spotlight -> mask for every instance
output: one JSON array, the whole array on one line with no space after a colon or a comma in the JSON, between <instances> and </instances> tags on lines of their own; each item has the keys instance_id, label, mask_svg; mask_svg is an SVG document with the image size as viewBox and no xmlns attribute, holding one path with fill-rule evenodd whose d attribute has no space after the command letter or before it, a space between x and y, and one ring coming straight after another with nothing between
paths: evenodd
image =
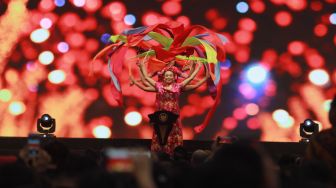
<instances>
[{"instance_id":1,"label":"spotlight","mask_svg":"<svg viewBox=\"0 0 336 188\"><path fill-rule=\"evenodd\" d=\"M313 135L316 134L319 130L319 125L312 120L311 119L307 119L305 120L304 121L304 122L300 124L300 135L302 138L300 142L309 142L309 138Z\"/></svg>"},{"instance_id":2,"label":"spotlight","mask_svg":"<svg viewBox=\"0 0 336 188\"><path fill-rule=\"evenodd\" d=\"M55 132L56 124L55 119L53 118L48 114L43 114L37 121L37 131L42 134L44 134L44 138L45 137L50 134L51 135Z\"/></svg>"}]
</instances>

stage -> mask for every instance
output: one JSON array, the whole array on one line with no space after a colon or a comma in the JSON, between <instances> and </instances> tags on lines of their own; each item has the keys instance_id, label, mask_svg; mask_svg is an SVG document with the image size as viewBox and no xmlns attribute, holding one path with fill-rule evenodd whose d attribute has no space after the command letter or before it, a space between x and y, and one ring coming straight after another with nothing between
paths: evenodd
<instances>
[{"instance_id":1,"label":"stage","mask_svg":"<svg viewBox=\"0 0 336 188\"><path fill-rule=\"evenodd\" d=\"M147 139L107 139L85 138L56 138L61 142L65 144L72 152L83 152L87 150L99 151L102 149L109 147L140 147L149 149L151 140ZM289 142L260 142L260 145L275 159L279 159L282 155L287 154L296 155L300 156L304 155L306 145L305 143ZM17 155L18 151L23 147L24 147L28 139L24 137L0 137L0 156L10 156ZM190 154L194 151L198 149L211 149L212 141L188 140L184 140L184 146Z\"/></svg>"}]
</instances>

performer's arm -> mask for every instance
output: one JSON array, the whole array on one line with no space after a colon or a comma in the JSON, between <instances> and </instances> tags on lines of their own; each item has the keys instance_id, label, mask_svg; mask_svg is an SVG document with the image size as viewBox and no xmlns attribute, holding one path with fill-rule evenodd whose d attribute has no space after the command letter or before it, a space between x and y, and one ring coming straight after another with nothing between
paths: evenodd
<instances>
[{"instance_id":1,"label":"performer's arm","mask_svg":"<svg viewBox=\"0 0 336 188\"><path fill-rule=\"evenodd\" d=\"M183 81L181 83L181 87L183 88L193 80L199 71L200 69L200 65L201 67L200 63L197 63L197 66L190 76Z\"/></svg>"},{"instance_id":2,"label":"performer's arm","mask_svg":"<svg viewBox=\"0 0 336 188\"><path fill-rule=\"evenodd\" d=\"M141 84L136 80L134 78L131 74L130 77L130 78L132 82L131 84L133 84L133 83L141 89L145 91L154 92L157 90L152 86L151 85L145 86Z\"/></svg>"},{"instance_id":3,"label":"performer's arm","mask_svg":"<svg viewBox=\"0 0 336 188\"><path fill-rule=\"evenodd\" d=\"M142 75L141 78L142 79L138 79L135 81L140 82L144 85L146 86L150 86L150 85L143 77ZM131 84L132 85L136 83L132 81Z\"/></svg>"},{"instance_id":4,"label":"performer's arm","mask_svg":"<svg viewBox=\"0 0 336 188\"><path fill-rule=\"evenodd\" d=\"M207 66L205 66L206 75L203 79L199 80L198 81L196 84L190 84L186 85L183 89L183 91L187 91L195 89L202 85L210 76L209 70Z\"/></svg>"},{"instance_id":5,"label":"performer's arm","mask_svg":"<svg viewBox=\"0 0 336 188\"><path fill-rule=\"evenodd\" d=\"M183 91L189 91L197 88L201 86L208 78L206 77L200 80L196 84L190 85L186 85L183 89Z\"/></svg>"},{"instance_id":6,"label":"performer's arm","mask_svg":"<svg viewBox=\"0 0 336 188\"><path fill-rule=\"evenodd\" d=\"M141 63L140 61L139 68L140 66L140 71L142 75L145 79L151 86L155 87L155 82L156 84L155 80L152 79L148 74L143 61Z\"/></svg>"},{"instance_id":7,"label":"performer's arm","mask_svg":"<svg viewBox=\"0 0 336 188\"><path fill-rule=\"evenodd\" d=\"M141 71L139 67L140 75L140 79L136 80L139 82L141 81L145 86L151 86L145 79L142 72ZM152 73L148 76L150 77L151 77L151 78L155 76L156 72Z\"/></svg>"},{"instance_id":8,"label":"performer's arm","mask_svg":"<svg viewBox=\"0 0 336 188\"><path fill-rule=\"evenodd\" d=\"M151 86L146 80L141 70L138 71L140 71L140 75L141 81L145 86Z\"/></svg>"}]
</instances>

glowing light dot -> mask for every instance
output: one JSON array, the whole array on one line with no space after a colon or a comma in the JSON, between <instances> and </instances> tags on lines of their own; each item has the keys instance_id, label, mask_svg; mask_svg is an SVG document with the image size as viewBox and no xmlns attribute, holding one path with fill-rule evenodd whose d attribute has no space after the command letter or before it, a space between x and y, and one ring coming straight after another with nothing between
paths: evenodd
<instances>
[{"instance_id":1,"label":"glowing light dot","mask_svg":"<svg viewBox=\"0 0 336 188\"><path fill-rule=\"evenodd\" d=\"M205 14L206 20L207 18L210 22L211 21L215 19L219 16L219 13L217 9L208 9Z\"/></svg>"},{"instance_id":2,"label":"glowing light dot","mask_svg":"<svg viewBox=\"0 0 336 188\"><path fill-rule=\"evenodd\" d=\"M100 0L99 1L95 0L86 0L84 9L89 12L94 12L96 11L101 7L102 3Z\"/></svg>"},{"instance_id":3,"label":"glowing light dot","mask_svg":"<svg viewBox=\"0 0 336 188\"><path fill-rule=\"evenodd\" d=\"M26 108L25 104L20 101L15 101L11 103L10 104L8 108L9 112L13 115L19 115L25 112Z\"/></svg>"},{"instance_id":4,"label":"glowing light dot","mask_svg":"<svg viewBox=\"0 0 336 188\"><path fill-rule=\"evenodd\" d=\"M10 90L6 89L1 89L0 92L0 101L5 102L11 101L9 100L12 98L12 94Z\"/></svg>"},{"instance_id":5,"label":"glowing light dot","mask_svg":"<svg viewBox=\"0 0 336 188\"><path fill-rule=\"evenodd\" d=\"M27 87L29 91L33 92L37 92L38 90L38 85L28 85Z\"/></svg>"},{"instance_id":6,"label":"glowing light dot","mask_svg":"<svg viewBox=\"0 0 336 188\"><path fill-rule=\"evenodd\" d=\"M246 75L248 80L253 83L256 84L257 84L261 83L265 81L267 77L267 71L263 66L259 65L256 65L252 67L247 70L247 74Z\"/></svg>"},{"instance_id":7,"label":"glowing light dot","mask_svg":"<svg viewBox=\"0 0 336 188\"><path fill-rule=\"evenodd\" d=\"M59 44L58 42L57 49L60 51L58 52L64 53L68 52L69 48L69 45L65 42L60 42Z\"/></svg>"},{"instance_id":8,"label":"glowing light dot","mask_svg":"<svg viewBox=\"0 0 336 188\"><path fill-rule=\"evenodd\" d=\"M110 3L108 7L109 7L109 10L111 18L115 21L122 21L122 20L126 14L126 8L124 4L120 2L115 1L115 2Z\"/></svg>"},{"instance_id":9,"label":"glowing light dot","mask_svg":"<svg viewBox=\"0 0 336 188\"><path fill-rule=\"evenodd\" d=\"M8 82L12 84L16 83L19 79L19 75L18 71L13 69L10 69L6 71L5 74L5 78Z\"/></svg>"},{"instance_id":10,"label":"glowing light dot","mask_svg":"<svg viewBox=\"0 0 336 188\"><path fill-rule=\"evenodd\" d=\"M45 29L49 29L52 25L52 21L48 18L44 18L40 20L40 26Z\"/></svg>"},{"instance_id":11,"label":"glowing light dot","mask_svg":"<svg viewBox=\"0 0 336 188\"><path fill-rule=\"evenodd\" d=\"M277 5L281 5L285 3L287 1L285 0L270 0L273 4Z\"/></svg>"},{"instance_id":12,"label":"glowing light dot","mask_svg":"<svg viewBox=\"0 0 336 188\"><path fill-rule=\"evenodd\" d=\"M111 132L110 128L105 125L100 125L96 126L93 130L93 134L95 138L110 138L112 133Z\"/></svg>"},{"instance_id":13,"label":"glowing light dot","mask_svg":"<svg viewBox=\"0 0 336 188\"><path fill-rule=\"evenodd\" d=\"M252 19L248 18L244 18L240 20L238 24L241 29L252 32L256 30L257 26L255 21Z\"/></svg>"},{"instance_id":14,"label":"glowing light dot","mask_svg":"<svg viewBox=\"0 0 336 188\"><path fill-rule=\"evenodd\" d=\"M246 98L249 99L254 99L252 98L256 97L256 92L254 88L248 84L246 83L244 83L240 85L239 88L240 93Z\"/></svg>"},{"instance_id":15,"label":"glowing light dot","mask_svg":"<svg viewBox=\"0 0 336 188\"><path fill-rule=\"evenodd\" d=\"M239 120L242 120L246 118L247 116L247 115L244 109L242 108L236 108L233 112L233 117L234 117Z\"/></svg>"},{"instance_id":16,"label":"glowing light dot","mask_svg":"<svg viewBox=\"0 0 336 188\"><path fill-rule=\"evenodd\" d=\"M54 9L55 5L56 4L53 4L52 0L43 0L39 2L39 6L40 6L39 8L45 11L52 11Z\"/></svg>"},{"instance_id":17,"label":"glowing light dot","mask_svg":"<svg viewBox=\"0 0 336 188\"><path fill-rule=\"evenodd\" d=\"M313 11L320 11L323 7L323 6L322 2L316 1L312 1L310 6Z\"/></svg>"},{"instance_id":18,"label":"glowing light dot","mask_svg":"<svg viewBox=\"0 0 336 188\"><path fill-rule=\"evenodd\" d=\"M74 27L76 24L77 23L79 22L79 18L78 15L77 15L73 13L67 13L63 15L60 18L59 22L62 26L63 27Z\"/></svg>"},{"instance_id":19,"label":"glowing light dot","mask_svg":"<svg viewBox=\"0 0 336 188\"><path fill-rule=\"evenodd\" d=\"M149 13L144 14L142 18L143 24L146 25L150 25L157 24L159 20L158 16L157 14L152 12L147 12Z\"/></svg>"},{"instance_id":20,"label":"glowing light dot","mask_svg":"<svg viewBox=\"0 0 336 188\"><path fill-rule=\"evenodd\" d=\"M85 36L81 33L73 33L69 34L66 38L66 41L69 43L71 47L80 47L80 46L84 45L84 44L86 40Z\"/></svg>"},{"instance_id":21,"label":"glowing light dot","mask_svg":"<svg viewBox=\"0 0 336 188\"><path fill-rule=\"evenodd\" d=\"M248 119L246 123L248 128L252 130L256 130L260 128L261 125L258 119L256 118L252 118Z\"/></svg>"},{"instance_id":22,"label":"glowing light dot","mask_svg":"<svg viewBox=\"0 0 336 188\"><path fill-rule=\"evenodd\" d=\"M259 110L259 106L258 105L253 103L250 103L246 105L245 108L246 113L251 116L258 114Z\"/></svg>"},{"instance_id":23,"label":"glowing light dot","mask_svg":"<svg viewBox=\"0 0 336 188\"><path fill-rule=\"evenodd\" d=\"M219 17L220 18L216 18L213 22L213 25L215 29L220 30L225 28L227 24L227 20L225 18Z\"/></svg>"},{"instance_id":24,"label":"glowing light dot","mask_svg":"<svg viewBox=\"0 0 336 188\"><path fill-rule=\"evenodd\" d=\"M180 3L175 1L165 1L162 5L162 11L167 15L171 16L176 15L180 13L182 9L182 7Z\"/></svg>"},{"instance_id":25,"label":"glowing light dot","mask_svg":"<svg viewBox=\"0 0 336 188\"><path fill-rule=\"evenodd\" d=\"M330 23L334 25L336 25L336 13L332 13L329 17Z\"/></svg>"},{"instance_id":26,"label":"glowing light dot","mask_svg":"<svg viewBox=\"0 0 336 188\"><path fill-rule=\"evenodd\" d=\"M124 120L126 123L127 124L130 126L136 126L142 121L142 117L140 113L138 112L132 111L134 112L130 112L125 115Z\"/></svg>"},{"instance_id":27,"label":"glowing light dot","mask_svg":"<svg viewBox=\"0 0 336 188\"><path fill-rule=\"evenodd\" d=\"M285 121L278 122L279 127L284 128L290 128L294 125L294 121L295 122L293 117L289 116Z\"/></svg>"},{"instance_id":28,"label":"glowing light dot","mask_svg":"<svg viewBox=\"0 0 336 188\"><path fill-rule=\"evenodd\" d=\"M241 47L243 48L239 48L235 51L234 55L237 62L242 63L247 63L248 60L250 56L250 49L245 47Z\"/></svg>"},{"instance_id":29,"label":"glowing light dot","mask_svg":"<svg viewBox=\"0 0 336 188\"><path fill-rule=\"evenodd\" d=\"M288 112L282 109L278 109L273 112L272 117L277 123L279 127L284 128L289 128L293 126L294 124L294 120L288 113Z\"/></svg>"},{"instance_id":30,"label":"glowing light dot","mask_svg":"<svg viewBox=\"0 0 336 188\"><path fill-rule=\"evenodd\" d=\"M85 4L85 0L74 0L73 2L75 6L79 7L83 7Z\"/></svg>"},{"instance_id":31,"label":"glowing light dot","mask_svg":"<svg viewBox=\"0 0 336 188\"><path fill-rule=\"evenodd\" d=\"M38 29L34 30L30 35L30 39L34 42L37 43L41 43L45 41L49 38L50 34L50 32L46 29Z\"/></svg>"},{"instance_id":32,"label":"glowing light dot","mask_svg":"<svg viewBox=\"0 0 336 188\"><path fill-rule=\"evenodd\" d=\"M54 56L52 52L48 51L45 51L41 53L38 58L41 64L46 65L48 65L52 63L54 59Z\"/></svg>"},{"instance_id":33,"label":"glowing light dot","mask_svg":"<svg viewBox=\"0 0 336 188\"><path fill-rule=\"evenodd\" d=\"M127 25L131 25L135 24L136 20L136 17L134 16L135 15L129 14L125 16L124 19L124 23Z\"/></svg>"},{"instance_id":34,"label":"glowing light dot","mask_svg":"<svg viewBox=\"0 0 336 188\"><path fill-rule=\"evenodd\" d=\"M225 118L222 123L222 127L225 129L230 130L232 130L236 128L238 123L236 119L232 117L227 117L229 118Z\"/></svg>"},{"instance_id":35,"label":"glowing light dot","mask_svg":"<svg viewBox=\"0 0 336 188\"><path fill-rule=\"evenodd\" d=\"M65 0L54 0L54 3L57 7L61 7L65 5Z\"/></svg>"},{"instance_id":36,"label":"glowing light dot","mask_svg":"<svg viewBox=\"0 0 336 188\"><path fill-rule=\"evenodd\" d=\"M325 36L327 34L328 30L327 26L323 24L319 24L314 27L314 32L316 36L321 37Z\"/></svg>"},{"instance_id":37,"label":"glowing light dot","mask_svg":"<svg viewBox=\"0 0 336 188\"><path fill-rule=\"evenodd\" d=\"M329 100L325 100L323 103L323 109L327 112L331 111L330 110L332 100L330 98Z\"/></svg>"},{"instance_id":38,"label":"glowing light dot","mask_svg":"<svg viewBox=\"0 0 336 188\"><path fill-rule=\"evenodd\" d=\"M123 5L119 2L113 2L115 3L111 3L109 7L110 12L113 14L120 14L122 11Z\"/></svg>"},{"instance_id":39,"label":"glowing light dot","mask_svg":"<svg viewBox=\"0 0 336 188\"><path fill-rule=\"evenodd\" d=\"M325 70L319 69L318 69L311 71L309 74L309 80L314 84L320 86L326 85L329 81L329 75Z\"/></svg>"},{"instance_id":40,"label":"glowing light dot","mask_svg":"<svg viewBox=\"0 0 336 188\"><path fill-rule=\"evenodd\" d=\"M315 52L311 52L313 53L308 53L307 56L307 62L310 67L314 68L318 68L322 67L325 63L325 61L323 57L319 54Z\"/></svg>"},{"instance_id":41,"label":"glowing light dot","mask_svg":"<svg viewBox=\"0 0 336 188\"><path fill-rule=\"evenodd\" d=\"M186 27L190 25L190 21L188 17L186 16L179 16L176 20L176 21L181 23L184 24L185 28Z\"/></svg>"},{"instance_id":42,"label":"glowing light dot","mask_svg":"<svg viewBox=\"0 0 336 188\"><path fill-rule=\"evenodd\" d=\"M237 43L242 44L248 44L252 41L253 37L252 33L248 31L242 30L238 30L240 31L235 32L233 38L234 36L234 39Z\"/></svg>"},{"instance_id":43,"label":"glowing light dot","mask_svg":"<svg viewBox=\"0 0 336 188\"><path fill-rule=\"evenodd\" d=\"M53 71L48 74L48 79L51 83L58 84L62 83L65 80L66 76L65 72L61 70L55 70Z\"/></svg>"},{"instance_id":44,"label":"glowing light dot","mask_svg":"<svg viewBox=\"0 0 336 188\"><path fill-rule=\"evenodd\" d=\"M282 109L278 109L276 110L272 113L272 117L276 122L280 122L288 118L289 116L288 112Z\"/></svg>"},{"instance_id":45,"label":"glowing light dot","mask_svg":"<svg viewBox=\"0 0 336 188\"><path fill-rule=\"evenodd\" d=\"M221 68L222 69L229 69L230 68L232 64L230 60L228 59L227 58L224 62L220 62Z\"/></svg>"},{"instance_id":46,"label":"glowing light dot","mask_svg":"<svg viewBox=\"0 0 336 188\"><path fill-rule=\"evenodd\" d=\"M265 5L263 1L259 0L255 0L251 2L251 10L255 12L256 13L261 13L265 11Z\"/></svg>"},{"instance_id":47,"label":"glowing light dot","mask_svg":"<svg viewBox=\"0 0 336 188\"><path fill-rule=\"evenodd\" d=\"M245 2L242 1L242 2L237 3L236 8L236 10L240 13L246 13L249 9L249 5Z\"/></svg>"},{"instance_id":48,"label":"glowing light dot","mask_svg":"<svg viewBox=\"0 0 336 188\"><path fill-rule=\"evenodd\" d=\"M276 12L275 19L276 22L279 26L284 27L288 26L290 25L292 21L292 17L291 14L285 11L281 11L277 13Z\"/></svg>"},{"instance_id":49,"label":"glowing light dot","mask_svg":"<svg viewBox=\"0 0 336 188\"><path fill-rule=\"evenodd\" d=\"M290 43L289 43L288 47L288 51L292 54L295 55L299 55L303 53L305 47L303 42L298 41L294 41Z\"/></svg>"},{"instance_id":50,"label":"glowing light dot","mask_svg":"<svg viewBox=\"0 0 336 188\"><path fill-rule=\"evenodd\" d=\"M286 1L287 6L291 9L295 11L300 11L305 9L307 5L307 4L306 0L290 0Z\"/></svg>"}]
</instances>

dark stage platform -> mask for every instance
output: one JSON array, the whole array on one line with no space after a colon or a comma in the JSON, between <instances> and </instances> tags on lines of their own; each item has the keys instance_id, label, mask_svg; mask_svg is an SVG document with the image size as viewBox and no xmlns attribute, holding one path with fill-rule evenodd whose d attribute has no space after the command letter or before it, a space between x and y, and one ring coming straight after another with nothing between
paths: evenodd
<instances>
[{"instance_id":1,"label":"dark stage platform","mask_svg":"<svg viewBox=\"0 0 336 188\"><path fill-rule=\"evenodd\" d=\"M150 148L150 139L107 139L85 138L56 138L65 144L71 151L76 152L82 152L89 149L97 151L110 146L117 147L138 147ZM301 156L305 154L304 153L306 147L306 143L282 142L259 142L269 154L275 159L279 159L279 157L285 154L292 154ZM0 137L0 155L3 156L16 155L21 148L26 144L27 138L23 137ZM184 145L188 152L192 152L198 149L210 149L213 141L205 141L189 140L185 140Z\"/></svg>"}]
</instances>

